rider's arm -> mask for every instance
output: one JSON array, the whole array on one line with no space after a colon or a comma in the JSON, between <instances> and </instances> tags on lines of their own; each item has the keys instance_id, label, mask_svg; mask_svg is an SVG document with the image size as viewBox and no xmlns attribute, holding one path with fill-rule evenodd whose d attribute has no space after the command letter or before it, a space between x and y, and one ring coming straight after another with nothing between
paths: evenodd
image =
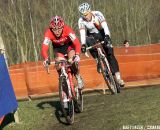
<instances>
[{"instance_id":1,"label":"rider's arm","mask_svg":"<svg viewBox=\"0 0 160 130\"><path fill-rule=\"evenodd\" d=\"M42 44L42 48L41 53L42 57L46 60L48 57L48 53L49 45L52 41L47 37L45 37L43 43Z\"/></svg>"},{"instance_id":2,"label":"rider's arm","mask_svg":"<svg viewBox=\"0 0 160 130\"><path fill-rule=\"evenodd\" d=\"M81 17L78 22L79 29L80 35L81 44L83 45L86 44L86 31L85 26Z\"/></svg>"},{"instance_id":3,"label":"rider's arm","mask_svg":"<svg viewBox=\"0 0 160 130\"><path fill-rule=\"evenodd\" d=\"M102 28L104 29L105 35L109 35L110 37L110 32L107 24L105 20L104 22L101 23Z\"/></svg>"},{"instance_id":4,"label":"rider's arm","mask_svg":"<svg viewBox=\"0 0 160 130\"><path fill-rule=\"evenodd\" d=\"M109 35L110 37L110 31L108 27L107 23L104 16L103 15L100 11L96 11L96 15L98 18L100 22L103 29L104 29L105 35Z\"/></svg>"},{"instance_id":5,"label":"rider's arm","mask_svg":"<svg viewBox=\"0 0 160 130\"><path fill-rule=\"evenodd\" d=\"M48 54L49 44L52 44L51 36L51 32L50 29L47 29L44 35L44 40L43 40L41 54L42 56L45 60L48 59Z\"/></svg>"},{"instance_id":6,"label":"rider's arm","mask_svg":"<svg viewBox=\"0 0 160 130\"><path fill-rule=\"evenodd\" d=\"M80 54L81 50L81 46L79 40L76 36L75 34L71 33L70 32L69 36L72 40L73 44L75 48L75 52L78 56Z\"/></svg>"},{"instance_id":7,"label":"rider's arm","mask_svg":"<svg viewBox=\"0 0 160 130\"><path fill-rule=\"evenodd\" d=\"M69 27L67 27L67 31L68 35L72 42L75 48L75 53L79 55L81 51L81 46L79 40L75 34L75 32Z\"/></svg>"}]
</instances>

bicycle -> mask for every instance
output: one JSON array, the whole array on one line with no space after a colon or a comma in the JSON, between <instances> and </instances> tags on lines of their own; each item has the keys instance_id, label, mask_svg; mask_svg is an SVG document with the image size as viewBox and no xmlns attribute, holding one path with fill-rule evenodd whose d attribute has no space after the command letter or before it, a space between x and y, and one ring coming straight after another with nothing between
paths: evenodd
<instances>
[{"instance_id":1,"label":"bicycle","mask_svg":"<svg viewBox=\"0 0 160 130\"><path fill-rule=\"evenodd\" d=\"M106 54L102 46L103 43L104 45L104 41L100 42L99 41L94 45L86 48L86 51L92 49L96 49L98 53L98 62L100 63L101 71L102 74L106 84L107 84L108 87L112 95L113 94L120 93L120 85L117 81L115 76L112 74L110 66L108 61L106 57ZM89 57L87 53L84 54L88 57Z\"/></svg>"},{"instance_id":2,"label":"bicycle","mask_svg":"<svg viewBox=\"0 0 160 130\"><path fill-rule=\"evenodd\" d=\"M78 85L77 87L75 82L74 84L73 77L73 73L71 69L71 63L66 60L60 60L62 61L55 62L51 62L51 64L60 65L61 67L61 72L59 78L59 94L61 107L62 111L67 123L68 124L70 125L74 123L74 113L77 112L79 113L83 111L83 94L81 89L78 89ZM49 73L49 66L46 67L47 73ZM75 81L77 81L76 79Z\"/></svg>"}]
</instances>

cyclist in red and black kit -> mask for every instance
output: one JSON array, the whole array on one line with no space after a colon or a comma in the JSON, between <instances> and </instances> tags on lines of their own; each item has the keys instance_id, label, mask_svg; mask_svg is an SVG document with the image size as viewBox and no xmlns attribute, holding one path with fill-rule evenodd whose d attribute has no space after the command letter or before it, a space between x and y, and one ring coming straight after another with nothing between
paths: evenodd
<instances>
[{"instance_id":1,"label":"cyclist in red and black kit","mask_svg":"<svg viewBox=\"0 0 160 130\"><path fill-rule=\"evenodd\" d=\"M80 59L79 55L81 50L81 46L79 40L76 36L74 31L67 25L65 24L63 19L59 16L55 16L51 19L49 28L46 31L44 35L44 40L42 44L42 49L41 53L43 58L44 58L44 63L43 61L44 66L45 66L51 63L50 62L48 55L49 44L52 44L55 56L55 61L56 61L64 60L67 53L68 59L67 59L72 65L72 69L76 78L77 78L79 90L83 88L83 82L81 77L79 73L79 67L78 63L80 60ZM56 67L58 73L60 74L60 67L58 64Z\"/></svg>"}]
</instances>

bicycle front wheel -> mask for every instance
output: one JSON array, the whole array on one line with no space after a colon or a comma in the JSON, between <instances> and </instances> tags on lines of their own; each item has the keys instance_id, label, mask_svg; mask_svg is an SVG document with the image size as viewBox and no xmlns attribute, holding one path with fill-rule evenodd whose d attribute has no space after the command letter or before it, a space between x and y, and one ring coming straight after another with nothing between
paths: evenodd
<instances>
[{"instance_id":1,"label":"bicycle front wheel","mask_svg":"<svg viewBox=\"0 0 160 130\"><path fill-rule=\"evenodd\" d=\"M72 97L69 97L68 86L66 79L66 78L65 76L61 76L59 79L59 92L61 107L63 114L66 120L67 124L73 124L74 122L74 103Z\"/></svg>"},{"instance_id":2,"label":"bicycle front wheel","mask_svg":"<svg viewBox=\"0 0 160 130\"><path fill-rule=\"evenodd\" d=\"M77 86L75 89L76 89L76 96L74 97L75 111L75 112L80 113L83 111L83 96L82 91L80 88L79 90Z\"/></svg>"},{"instance_id":3,"label":"bicycle front wheel","mask_svg":"<svg viewBox=\"0 0 160 130\"><path fill-rule=\"evenodd\" d=\"M111 93L112 94L116 94L117 93L117 89L115 81L113 76L111 72L110 74L109 71L107 70L109 70L106 62L104 61L106 60L100 60L100 62L99 60L100 64L102 72L101 72L106 83Z\"/></svg>"},{"instance_id":4,"label":"bicycle front wheel","mask_svg":"<svg viewBox=\"0 0 160 130\"><path fill-rule=\"evenodd\" d=\"M120 85L117 81L115 77L114 78L116 84L117 92L118 93L120 93L121 89Z\"/></svg>"}]
</instances>

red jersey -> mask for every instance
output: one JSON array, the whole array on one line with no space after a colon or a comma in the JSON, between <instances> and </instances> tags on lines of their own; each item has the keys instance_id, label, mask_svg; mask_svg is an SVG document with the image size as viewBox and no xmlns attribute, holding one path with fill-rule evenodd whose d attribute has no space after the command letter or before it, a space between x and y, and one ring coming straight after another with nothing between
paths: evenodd
<instances>
[{"instance_id":1,"label":"red jersey","mask_svg":"<svg viewBox=\"0 0 160 130\"><path fill-rule=\"evenodd\" d=\"M62 35L58 38L56 37L50 29L50 28L47 29L44 35L44 40L42 44L42 56L44 59L48 58L48 54L49 44L53 44L53 47L60 47L66 44L69 44L71 41L73 45L75 50L75 53L78 54L80 53L81 47L79 40L76 36L75 33L69 26L66 25L65 24L62 32Z\"/></svg>"}]
</instances>

